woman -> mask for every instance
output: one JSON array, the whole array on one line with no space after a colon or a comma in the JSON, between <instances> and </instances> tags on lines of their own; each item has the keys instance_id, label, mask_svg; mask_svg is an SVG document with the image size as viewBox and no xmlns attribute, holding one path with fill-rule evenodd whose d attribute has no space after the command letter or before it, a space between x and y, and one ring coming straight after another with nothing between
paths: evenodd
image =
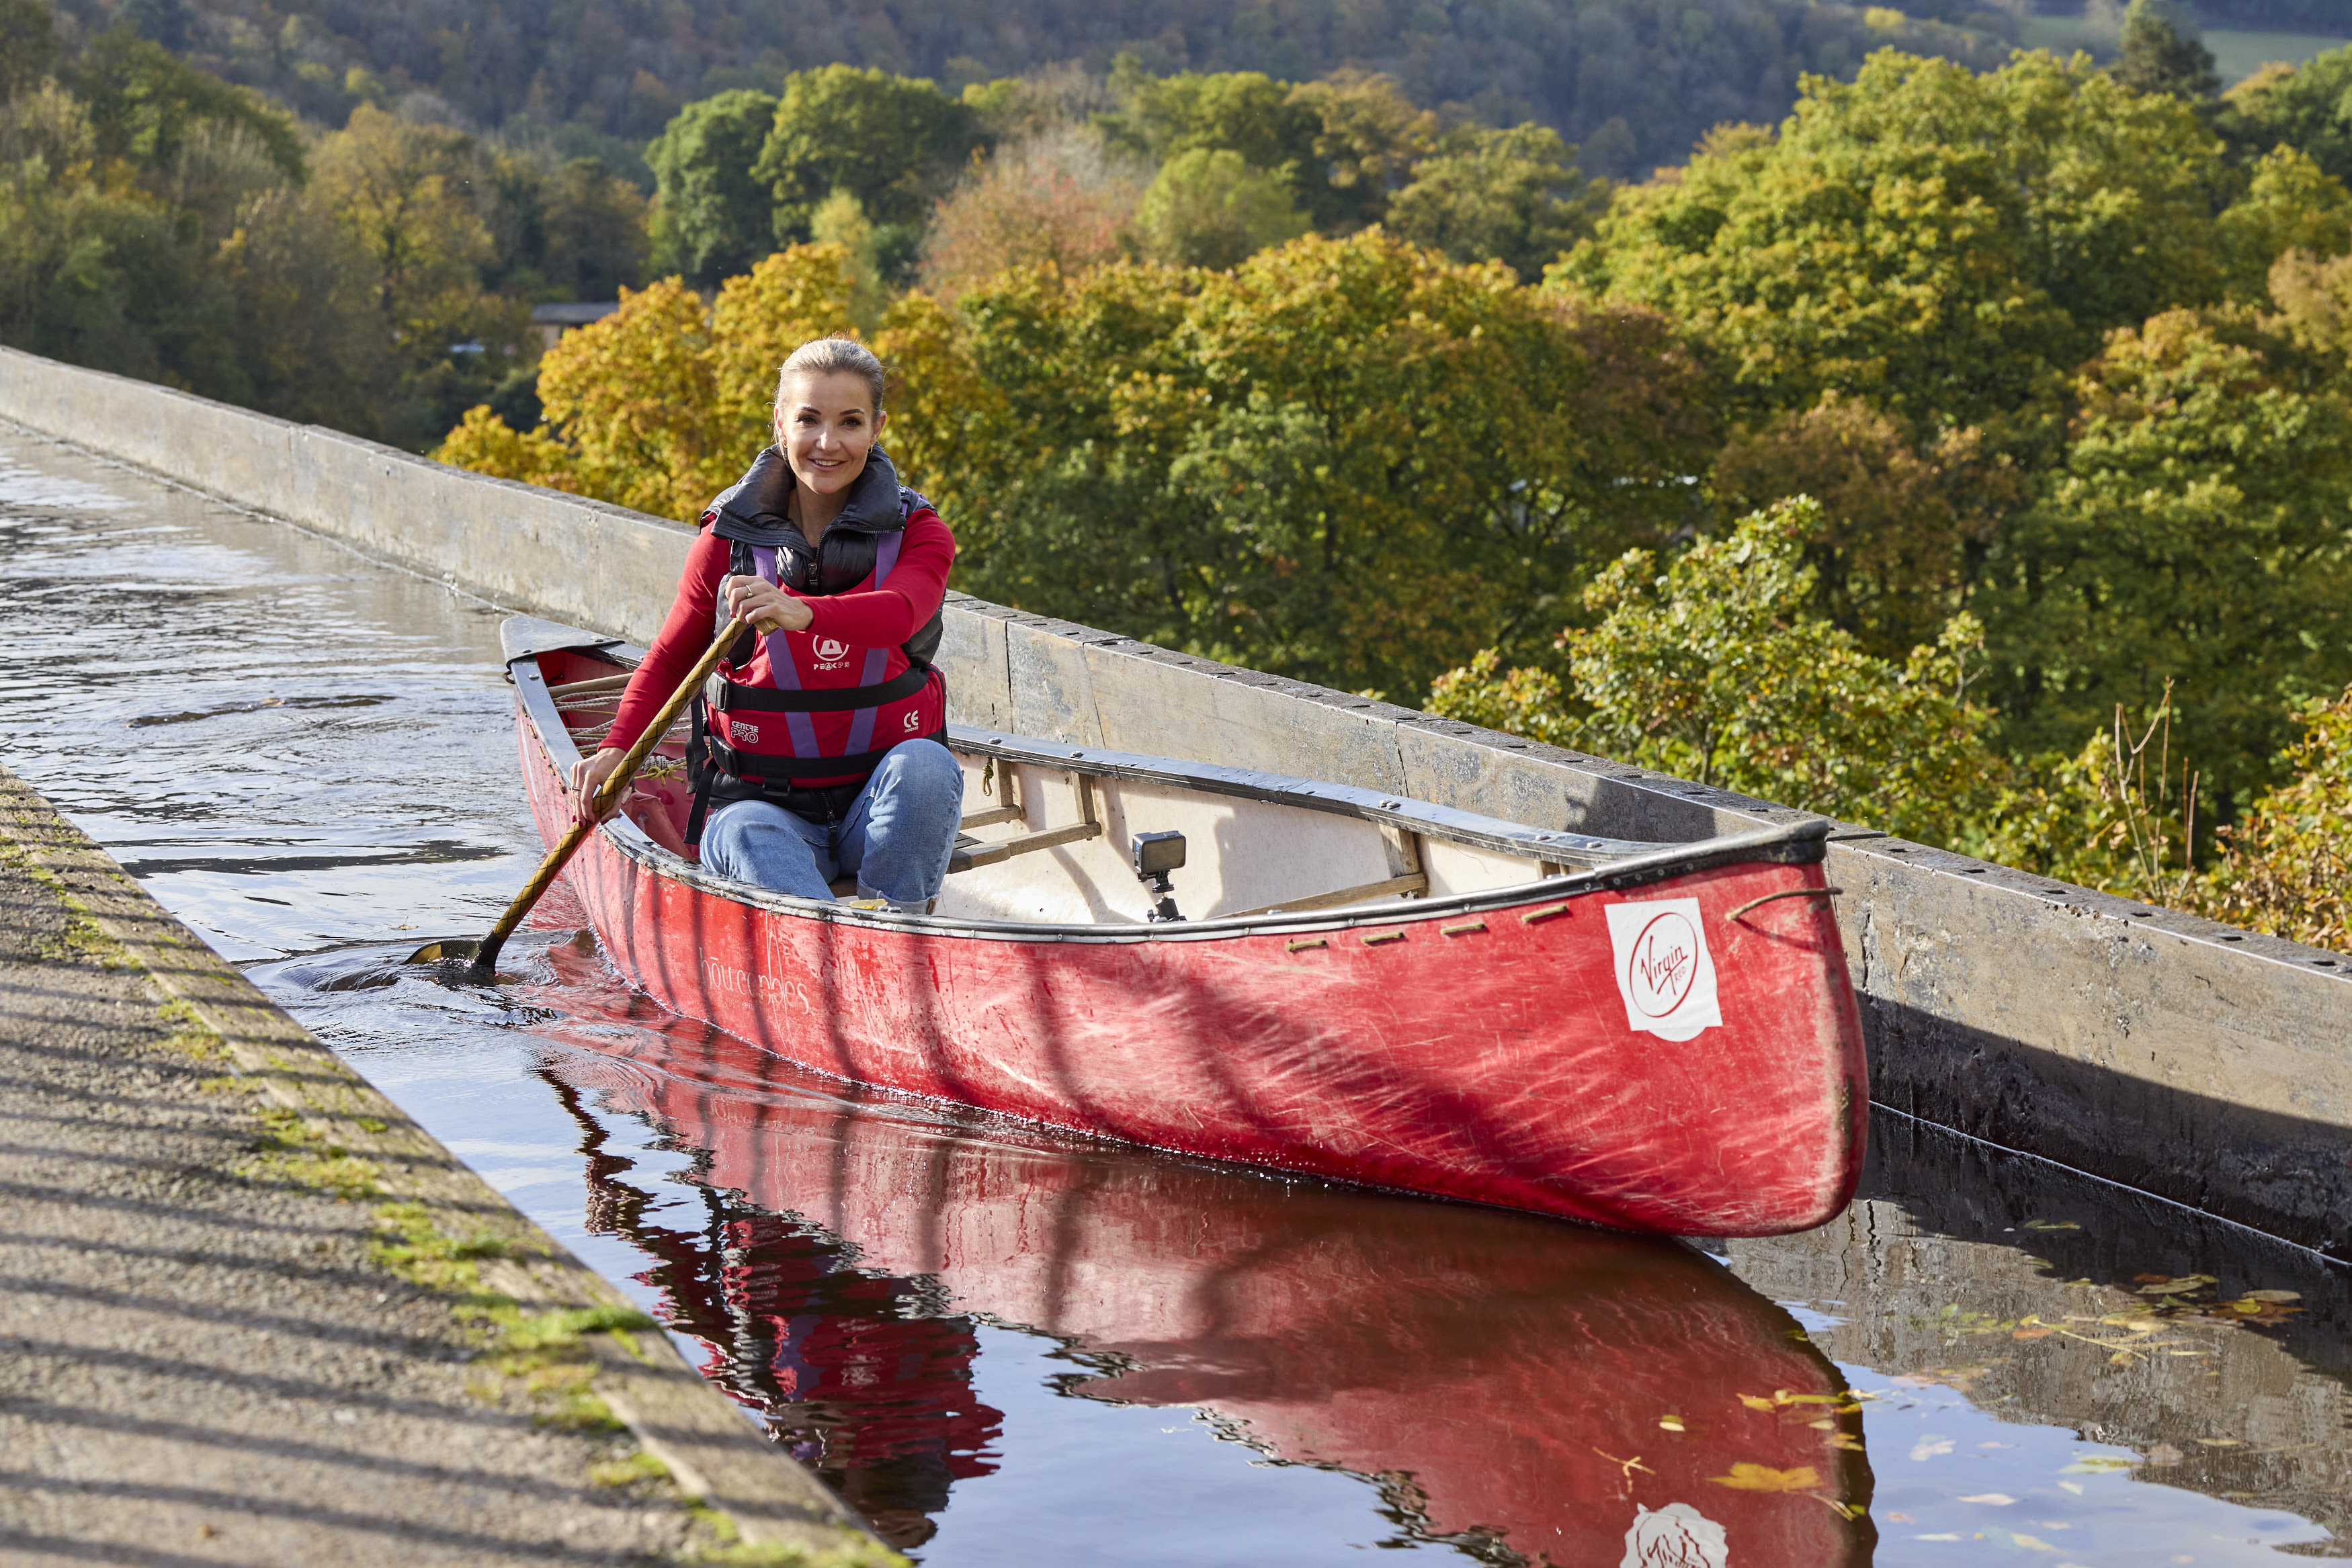
<instances>
[{"instance_id":1,"label":"woman","mask_svg":"<svg viewBox=\"0 0 2352 1568\"><path fill-rule=\"evenodd\" d=\"M575 766L570 780L580 817L631 743L731 616L751 623L696 705L688 770L696 799L687 834L710 872L799 896L826 899L835 878L855 874L859 896L907 912L927 913L943 883L961 811L961 769L944 746L944 681L929 662L940 639L940 607L955 549L953 537L925 498L902 486L877 440L885 423L883 366L862 344L829 337L803 345L783 364L774 406L775 444L706 510L666 624L629 684L602 749Z\"/></svg>"}]
</instances>

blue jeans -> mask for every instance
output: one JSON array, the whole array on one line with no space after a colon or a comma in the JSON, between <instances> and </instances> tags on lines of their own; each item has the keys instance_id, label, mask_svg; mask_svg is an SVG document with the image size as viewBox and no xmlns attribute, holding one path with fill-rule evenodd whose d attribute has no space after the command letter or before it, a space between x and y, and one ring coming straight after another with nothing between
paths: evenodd
<instances>
[{"instance_id":1,"label":"blue jeans","mask_svg":"<svg viewBox=\"0 0 2352 1568\"><path fill-rule=\"evenodd\" d=\"M894 746L858 793L843 821L817 822L762 800L738 801L712 810L701 839L701 864L713 873L803 898L829 899L834 878L854 873L861 897L879 897L897 908L920 912L940 894L953 851L962 808L962 771L952 753L936 741L918 738Z\"/></svg>"}]
</instances>

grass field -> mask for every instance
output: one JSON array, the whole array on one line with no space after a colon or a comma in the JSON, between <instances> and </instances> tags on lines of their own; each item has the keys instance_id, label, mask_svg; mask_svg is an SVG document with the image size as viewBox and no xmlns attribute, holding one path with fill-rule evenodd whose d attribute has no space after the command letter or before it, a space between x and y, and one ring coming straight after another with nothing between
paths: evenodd
<instances>
[{"instance_id":1,"label":"grass field","mask_svg":"<svg viewBox=\"0 0 2352 1568\"><path fill-rule=\"evenodd\" d=\"M2225 87L2244 78L2263 64L2274 60L2298 66L2319 54L2351 44L2352 37L2297 33L2210 28L2203 32L2203 41L2215 56L2218 71ZM2083 47L2104 58L2112 53L2115 44L2113 32L2097 32L2086 26L2079 16L2035 16L2025 21L2023 40L2027 47L2046 48L2063 54Z\"/></svg>"}]
</instances>

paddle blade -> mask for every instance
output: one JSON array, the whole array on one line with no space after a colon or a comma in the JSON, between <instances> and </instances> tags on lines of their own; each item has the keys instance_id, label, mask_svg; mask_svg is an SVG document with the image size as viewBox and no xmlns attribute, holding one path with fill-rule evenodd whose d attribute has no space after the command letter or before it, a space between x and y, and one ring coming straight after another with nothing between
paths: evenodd
<instances>
[{"instance_id":1,"label":"paddle blade","mask_svg":"<svg viewBox=\"0 0 2352 1568\"><path fill-rule=\"evenodd\" d=\"M471 961L478 956L481 945L477 938L448 938L427 943L410 954L404 961L408 964L433 964L459 961Z\"/></svg>"}]
</instances>

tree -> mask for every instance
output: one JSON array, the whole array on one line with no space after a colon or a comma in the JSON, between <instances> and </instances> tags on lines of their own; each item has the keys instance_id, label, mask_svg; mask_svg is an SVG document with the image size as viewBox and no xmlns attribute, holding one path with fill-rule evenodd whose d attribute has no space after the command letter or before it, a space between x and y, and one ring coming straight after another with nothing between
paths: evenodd
<instances>
[{"instance_id":1,"label":"tree","mask_svg":"<svg viewBox=\"0 0 2352 1568\"><path fill-rule=\"evenodd\" d=\"M837 247L803 246L770 256L750 273L729 280L710 308L675 277L623 296L618 312L567 334L545 354L538 382L545 422L531 432L516 432L485 405L470 409L435 453L437 461L585 495L660 516L689 519L771 441L770 417L778 371L791 351L810 339L847 329L854 286L846 254Z\"/></svg>"},{"instance_id":2,"label":"tree","mask_svg":"<svg viewBox=\"0 0 2352 1568\"><path fill-rule=\"evenodd\" d=\"M2132 0L2122 26L2119 57L2114 72L2119 80L2137 90L2201 101L2214 98L2221 89L2213 55L2198 37L2194 23L2176 0Z\"/></svg>"},{"instance_id":3,"label":"tree","mask_svg":"<svg viewBox=\"0 0 2352 1568\"><path fill-rule=\"evenodd\" d=\"M1822 504L1822 520L1803 541L1806 562L1816 574L1815 609L1879 657L1898 658L1917 643L1935 641L1947 619L1963 606L2001 525L2031 495L2031 477L2008 457L1989 451L1981 430L1947 428L1925 437L1895 417L1853 399L1827 392L1819 404L1734 433L1717 460L1712 485L1722 506L1735 513L1752 511L1790 495L1811 494Z\"/></svg>"},{"instance_id":4,"label":"tree","mask_svg":"<svg viewBox=\"0 0 2352 1568\"><path fill-rule=\"evenodd\" d=\"M473 281L473 270L494 255L491 235L473 195L478 165L472 139L446 127L409 125L383 111L363 106L321 150L319 172L320 191L370 257L377 272L376 307L394 332L434 297Z\"/></svg>"},{"instance_id":5,"label":"tree","mask_svg":"<svg viewBox=\"0 0 2352 1568\"><path fill-rule=\"evenodd\" d=\"M2001 653L1991 686L2005 711L2005 739L2021 755L2070 747L2117 707L2151 712L2174 690L2180 700L2172 745L2203 771L2206 798L2223 820L2263 784L2294 704L2352 680L2352 406L2339 374L2299 353L2292 341L2238 313L2179 310L2118 332L2082 375L2064 465L1995 550L1978 602Z\"/></svg>"},{"instance_id":6,"label":"tree","mask_svg":"<svg viewBox=\"0 0 2352 1568\"><path fill-rule=\"evenodd\" d=\"M657 180L657 196L652 225L653 267L659 274L679 273L698 287L715 287L726 277L745 271L774 247L772 183L752 173L775 120L778 99L764 93L739 89L685 107L646 150L646 157Z\"/></svg>"},{"instance_id":7,"label":"tree","mask_svg":"<svg viewBox=\"0 0 2352 1568\"><path fill-rule=\"evenodd\" d=\"M1135 223L1152 256L1172 266L1228 269L1257 252L1297 237L1310 228L1309 220L1293 205L1289 190L1279 178L1249 165L1234 151L1196 148L1178 153L1163 165L1141 198Z\"/></svg>"},{"instance_id":8,"label":"tree","mask_svg":"<svg viewBox=\"0 0 2352 1568\"><path fill-rule=\"evenodd\" d=\"M214 122L242 127L254 136L288 179L299 183L305 177L301 143L289 117L253 94L183 63L161 46L120 25L94 39L73 70L72 89L88 108L100 153L151 171L169 167L185 137L198 123Z\"/></svg>"},{"instance_id":9,"label":"tree","mask_svg":"<svg viewBox=\"0 0 2352 1568\"><path fill-rule=\"evenodd\" d=\"M1410 183L1391 199L1388 226L1412 242L1440 250L1457 262L1500 260L1530 283L1591 227L1585 181L1556 131L1530 122L1505 131L1467 128L1444 139L1438 151L1413 167Z\"/></svg>"},{"instance_id":10,"label":"tree","mask_svg":"<svg viewBox=\"0 0 2352 1568\"><path fill-rule=\"evenodd\" d=\"M1183 73L1155 79L1131 54L1116 62L1109 87L1120 108L1094 119L1112 149L1163 164L1191 152L1232 152L1246 165L1276 177L1318 230L1338 235L1382 219L1393 193L1407 182L1412 165L1430 152L1438 136L1436 117L1412 105L1391 77L1346 68L1323 80L1292 85L1258 72Z\"/></svg>"},{"instance_id":11,"label":"tree","mask_svg":"<svg viewBox=\"0 0 2352 1568\"><path fill-rule=\"evenodd\" d=\"M947 507L963 543L959 582L975 593L1213 655L1345 686L1415 687L1487 644L1533 652L1566 615L1588 574L1631 542L1660 538L1688 523L1691 472L1709 436L1699 371L1665 321L1643 312L1562 308L1517 286L1493 264L1464 268L1374 230L1339 241L1309 236L1253 256L1228 274L1113 263L1070 277L1049 267L1015 269L965 293L953 317L914 299L896 310L883 340L910 387L891 437L907 470Z\"/></svg>"},{"instance_id":12,"label":"tree","mask_svg":"<svg viewBox=\"0 0 2352 1568\"><path fill-rule=\"evenodd\" d=\"M2287 781L2260 795L2236 825L2221 830L2221 853L2200 889L2199 914L2305 943L2352 954L2352 686L2328 701L2313 698L2297 716L2304 731L2279 757L2275 771Z\"/></svg>"},{"instance_id":13,"label":"tree","mask_svg":"<svg viewBox=\"0 0 2352 1568\"><path fill-rule=\"evenodd\" d=\"M1435 147L1439 136L1437 116L1411 103L1393 78L1349 68L1293 89L1289 102L1311 111L1318 124L1311 143L1312 157L1323 178L1308 182L1307 205L1319 230L1342 234L1384 219L1392 195L1410 181L1414 165Z\"/></svg>"},{"instance_id":14,"label":"tree","mask_svg":"<svg viewBox=\"0 0 2352 1568\"><path fill-rule=\"evenodd\" d=\"M1991 743L1994 714L1968 695L1981 628L1964 614L1900 664L1874 657L1810 608L1814 588L1804 549L1822 526L1819 504L1800 497L1743 517L1728 537L1701 541L1663 565L1651 550L1632 550L1610 566L1584 594L1599 623L1561 632L1571 682L1524 667L1501 675L1494 650L1440 678L1431 695L1432 712L1520 732L1780 803L1876 825L1894 834L1933 843L1968 842L1998 803L2009 770Z\"/></svg>"},{"instance_id":15,"label":"tree","mask_svg":"<svg viewBox=\"0 0 2352 1568\"><path fill-rule=\"evenodd\" d=\"M920 276L925 289L950 302L969 288L1012 267L1050 264L1065 276L1118 257L1149 180L1150 170L1107 152L1097 136L1076 126L1065 126L999 146L992 156L975 162L961 183L936 208L927 237Z\"/></svg>"},{"instance_id":16,"label":"tree","mask_svg":"<svg viewBox=\"0 0 2352 1568\"><path fill-rule=\"evenodd\" d=\"M635 185L613 173L600 158L566 160L555 172L547 196L543 223L542 272L548 287L573 299L595 301L616 298L619 287L642 284L648 250L647 203Z\"/></svg>"},{"instance_id":17,"label":"tree","mask_svg":"<svg viewBox=\"0 0 2352 1568\"><path fill-rule=\"evenodd\" d=\"M1205 74L1187 71L1162 78L1148 75L1131 54L1116 61L1109 87L1121 106L1118 111L1097 117L1097 124L1112 147L1162 164L1191 152L1228 152L1251 167L1277 176L1296 200L1315 175L1314 142L1322 130L1322 118L1307 102L1296 100L1293 86L1254 71Z\"/></svg>"},{"instance_id":18,"label":"tree","mask_svg":"<svg viewBox=\"0 0 2352 1568\"><path fill-rule=\"evenodd\" d=\"M931 82L836 65L789 76L752 173L772 189L773 235L780 246L805 241L817 206L835 190L847 190L876 225L904 230L911 241L937 199L950 187L975 149L984 144L975 110L940 93ZM898 251L911 258L912 245L901 242Z\"/></svg>"},{"instance_id":19,"label":"tree","mask_svg":"<svg viewBox=\"0 0 2352 1568\"><path fill-rule=\"evenodd\" d=\"M2074 370L2097 350L2103 334L2175 305L2213 301L2229 277L2215 197L2231 187L2213 138L2189 106L2169 97L2136 94L2087 65L2030 53L1983 77L1949 64L1880 51L1850 86L1810 78L1793 117L1776 136L1745 130L1712 137L1678 176L1622 193L1591 240L1549 274L1552 287L1642 302L1684 320L1726 367L1741 412L1804 409L1831 391L1866 401L1921 428L1982 426L1998 448L2042 440Z\"/></svg>"},{"instance_id":20,"label":"tree","mask_svg":"<svg viewBox=\"0 0 2352 1568\"><path fill-rule=\"evenodd\" d=\"M53 10L47 0L0 0L0 103L37 84L48 71L56 53Z\"/></svg>"},{"instance_id":21,"label":"tree","mask_svg":"<svg viewBox=\"0 0 2352 1568\"><path fill-rule=\"evenodd\" d=\"M2264 153L2282 144L2299 150L2339 181L2352 182L2352 44L2320 55L2298 68L2269 65L2227 92L2219 119L2221 129L2248 154Z\"/></svg>"}]
</instances>

